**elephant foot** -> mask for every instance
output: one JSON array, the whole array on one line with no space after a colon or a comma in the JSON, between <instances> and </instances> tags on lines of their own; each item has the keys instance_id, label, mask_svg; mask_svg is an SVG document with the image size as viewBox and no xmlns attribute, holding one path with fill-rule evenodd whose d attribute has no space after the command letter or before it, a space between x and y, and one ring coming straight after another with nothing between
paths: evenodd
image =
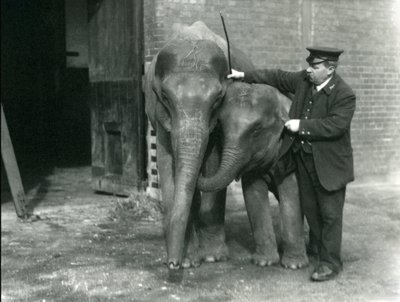
<instances>
[{"instance_id":1,"label":"elephant foot","mask_svg":"<svg viewBox=\"0 0 400 302\"><path fill-rule=\"evenodd\" d=\"M200 257L198 256L189 256L187 255L182 261L182 263L174 259L169 259L167 263L168 269L171 270L177 270L181 268L185 269L190 268L195 268L199 267L201 263L200 261Z\"/></svg>"},{"instance_id":2,"label":"elephant foot","mask_svg":"<svg viewBox=\"0 0 400 302\"><path fill-rule=\"evenodd\" d=\"M180 269L180 265L179 261L178 261L174 259L169 259L167 262L168 269L172 270L176 270Z\"/></svg>"},{"instance_id":3,"label":"elephant foot","mask_svg":"<svg viewBox=\"0 0 400 302\"><path fill-rule=\"evenodd\" d=\"M201 258L199 252L199 244L198 235L196 231L193 231L193 232L189 241L188 244L186 251L181 264L181 267L185 269L190 268L196 268L200 266L201 262Z\"/></svg>"},{"instance_id":4,"label":"elephant foot","mask_svg":"<svg viewBox=\"0 0 400 302\"><path fill-rule=\"evenodd\" d=\"M216 233L214 232L211 234L203 230L201 233L201 250L200 248L201 259L205 262L210 263L226 261L228 260L229 256L228 248L225 242L225 234L223 229L221 229Z\"/></svg>"},{"instance_id":5,"label":"elephant foot","mask_svg":"<svg viewBox=\"0 0 400 302\"><path fill-rule=\"evenodd\" d=\"M183 259L181 267L185 269L190 268L195 268L199 267L201 263L200 262L200 258L198 257L191 257L189 258L187 257Z\"/></svg>"},{"instance_id":6,"label":"elephant foot","mask_svg":"<svg viewBox=\"0 0 400 302\"><path fill-rule=\"evenodd\" d=\"M212 242L208 242L208 244L204 245L202 249L202 258L204 262L209 263L220 262L227 261L229 257L229 254L227 246L224 242L218 242L220 243Z\"/></svg>"},{"instance_id":7,"label":"elephant foot","mask_svg":"<svg viewBox=\"0 0 400 302\"><path fill-rule=\"evenodd\" d=\"M281 265L285 268L294 270L306 267L308 266L309 262L307 255L305 253L301 255L294 255L287 253L284 252L283 256L282 254Z\"/></svg>"},{"instance_id":8,"label":"elephant foot","mask_svg":"<svg viewBox=\"0 0 400 302\"><path fill-rule=\"evenodd\" d=\"M279 263L279 254L276 252L265 255L267 254L264 254L256 253L252 255L252 263L258 266L264 267L267 266L271 266L275 264Z\"/></svg>"},{"instance_id":9,"label":"elephant foot","mask_svg":"<svg viewBox=\"0 0 400 302\"><path fill-rule=\"evenodd\" d=\"M208 263L221 262L227 261L229 257L228 254L228 252L215 252L217 253L206 255L204 257L204 262Z\"/></svg>"},{"instance_id":10,"label":"elephant foot","mask_svg":"<svg viewBox=\"0 0 400 302\"><path fill-rule=\"evenodd\" d=\"M199 267L201 262L201 258L199 252L199 243L196 232L192 230L189 238L185 244L184 253L181 259L174 257L170 257L166 263L169 270L177 270L181 268L185 269L190 268L195 268Z\"/></svg>"}]
</instances>

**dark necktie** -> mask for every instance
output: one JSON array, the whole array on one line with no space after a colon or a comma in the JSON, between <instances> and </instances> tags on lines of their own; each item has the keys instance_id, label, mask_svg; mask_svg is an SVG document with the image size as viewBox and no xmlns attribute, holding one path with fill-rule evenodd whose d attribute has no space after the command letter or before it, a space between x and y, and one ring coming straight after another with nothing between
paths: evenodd
<instances>
[{"instance_id":1,"label":"dark necktie","mask_svg":"<svg viewBox=\"0 0 400 302\"><path fill-rule=\"evenodd\" d=\"M315 95L318 91L315 85L312 87L312 95Z\"/></svg>"}]
</instances>

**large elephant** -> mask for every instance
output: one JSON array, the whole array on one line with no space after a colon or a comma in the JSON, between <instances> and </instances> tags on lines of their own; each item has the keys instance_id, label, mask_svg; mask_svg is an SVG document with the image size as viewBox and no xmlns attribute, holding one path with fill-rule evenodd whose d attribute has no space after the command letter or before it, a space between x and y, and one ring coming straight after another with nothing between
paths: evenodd
<instances>
[{"instance_id":1,"label":"large elephant","mask_svg":"<svg viewBox=\"0 0 400 302\"><path fill-rule=\"evenodd\" d=\"M162 198L165 203L164 230L166 238L167 252L167 264L169 269L177 269L181 267L198 266L201 259L213 261L225 258L227 252L225 242L224 219L225 196L226 190L216 193L201 194L195 187L201 169L207 175L215 172L217 156L213 131L217 122L217 112L222 102L228 83L227 77L228 71L226 42L210 30L201 22L197 22L190 26L175 26L175 33L171 39L159 52L153 60L146 75L145 87L146 101L146 112L157 134L157 162L160 178ZM253 66L240 50L232 49L232 67L241 70L252 70Z\"/></svg>"},{"instance_id":2,"label":"large elephant","mask_svg":"<svg viewBox=\"0 0 400 302\"><path fill-rule=\"evenodd\" d=\"M279 258L268 197L268 186L271 182L270 173L273 166L277 162L284 123L288 118L288 111L290 104L290 100L276 89L266 85L236 82L228 87L219 117L222 127L224 139L221 164L217 172L211 177L200 177L198 181L198 187L204 191L220 190L226 187L235 179L242 179L243 194L256 245L256 251L252 258L255 263L262 266L279 262ZM283 253L280 263L285 267L295 269L308 265L308 260L305 249L303 224L296 180L293 173L284 179L282 183L276 187L280 205L283 246Z\"/></svg>"}]
</instances>

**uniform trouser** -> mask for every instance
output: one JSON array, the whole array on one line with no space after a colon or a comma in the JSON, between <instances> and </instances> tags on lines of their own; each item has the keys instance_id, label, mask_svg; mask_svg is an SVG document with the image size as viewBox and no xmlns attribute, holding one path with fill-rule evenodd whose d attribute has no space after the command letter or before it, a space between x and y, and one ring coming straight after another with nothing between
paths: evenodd
<instances>
[{"instance_id":1,"label":"uniform trouser","mask_svg":"<svg viewBox=\"0 0 400 302\"><path fill-rule=\"evenodd\" d=\"M302 151L297 151L294 156L297 166L296 172L299 186L300 199L303 213L306 218L310 228L310 235L317 244L319 256L320 265L326 265L332 270L337 272L342 268L341 253L342 229L343 210L346 187L335 191L328 191L323 188L318 179L315 168L312 154L309 154Z\"/></svg>"}]
</instances>

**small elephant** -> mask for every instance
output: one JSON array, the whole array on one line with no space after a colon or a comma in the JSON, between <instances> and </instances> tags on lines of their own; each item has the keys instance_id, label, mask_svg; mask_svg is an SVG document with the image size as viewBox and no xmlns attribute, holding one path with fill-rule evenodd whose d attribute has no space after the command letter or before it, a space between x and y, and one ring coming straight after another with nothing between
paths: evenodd
<instances>
[{"instance_id":1,"label":"small elephant","mask_svg":"<svg viewBox=\"0 0 400 302\"><path fill-rule=\"evenodd\" d=\"M168 268L173 270L198 265L202 259L213 261L226 258L227 253L224 226L225 189L218 193L206 193L201 195L195 186L201 169L211 174L215 172L217 156L213 131L216 125L219 110L229 82L226 78L228 70L226 41L207 28L205 24L199 21L190 26L175 26L175 33L171 39L154 58L146 74L145 86L146 104L146 112L156 132L157 160L163 201L165 205L164 230L166 239ZM232 49L232 67L242 70L250 70L254 68L250 61L240 51Z\"/></svg>"},{"instance_id":2,"label":"small elephant","mask_svg":"<svg viewBox=\"0 0 400 302\"><path fill-rule=\"evenodd\" d=\"M268 189L272 190L269 173L278 159L281 140L281 134L284 128L284 123L288 118L288 110L290 106L290 100L276 89L267 85L235 82L228 87L219 117L224 138L221 164L216 174L211 177L199 177L198 186L202 191L215 191L226 187L235 179L242 179L243 194L256 245L256 251L253 257L253 261L260 266L270 265L279 262L279 258L268 197ZM303 225L296 178L293 173L284 179L275 192L279 199L282 225L283 253L281 263L284 267L294 269L306 266L308 262L305 247Z\"/></svg>"}]
</instances>

